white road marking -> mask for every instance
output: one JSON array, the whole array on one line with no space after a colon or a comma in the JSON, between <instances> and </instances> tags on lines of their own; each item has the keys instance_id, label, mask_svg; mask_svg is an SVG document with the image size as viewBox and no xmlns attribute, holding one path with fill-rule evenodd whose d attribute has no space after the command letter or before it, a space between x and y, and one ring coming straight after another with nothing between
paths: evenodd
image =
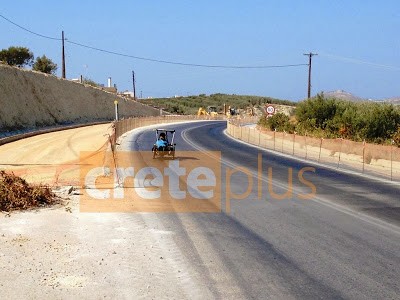
<instances>
[{"instance_id":1,"label":"white road marking","mask_svg":"<svg viewBox=\"0 0 400 300\"><path fill-rule=\"evenodd\" d=\"M336 210L353 217L385 230L389 231L398 235L400 235L400 228L385 221L379 219L354 210L344 206L322 198L317 196L312 197L314 198L308 199L315 202ZM187 131L205 126L208 124L203 124L198 126L189 128L182 131L181 135L184 141L196 149L200 151L208 151L205 149L197 145L189 140L186 135ZM225 135L236 141L246 145L254 147L265 152L278 155L281 154L281 156L293 158L288 155L282 155L282 153L277 152L266 149L239 141L233 138L226 134L225 130ZM222 163L235 169L238 165L229 161L225 159L221 158L221 163ZM286 185L276 182L276 181L271 184L284 189L288 189ZM249 170L251 174L257 178L258 175L257 172L251 171ZM299 193L300 192L297 188L292 188L293 192ZM263 177L262 180L263 182L268 183L268 179ZM296 159L302 162L306 162L312 164L308 161L295 158ZM326 167L320 164L313 164L319 167ZM333 170L337 171L336 169L332 168Z\"/></svg>"}]
</instances>

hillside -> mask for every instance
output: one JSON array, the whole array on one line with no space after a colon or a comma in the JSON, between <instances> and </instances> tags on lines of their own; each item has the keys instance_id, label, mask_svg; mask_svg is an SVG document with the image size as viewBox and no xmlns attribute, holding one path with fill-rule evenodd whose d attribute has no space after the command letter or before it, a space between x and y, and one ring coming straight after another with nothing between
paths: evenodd
<instances>
[{"instance_id":1,"label":"hillside","mask_svg":"<svg viewBox=\"0 0 400 300\"><path fill-rule=\"evenodd\" d=\"M139 100L143 103L164 109L172 113L192 114L196 114L200 106L204 108L208 106L216 106L219 111L223 111L223 105L225 104L235 109L244 109L248 106L255 106L257 107L262 106L267 103L297 106L296 102L286 100L282 100L268 97L241 95L215 94L208 95L203 94L196 96L181 97L175 98L163 98L145 99Z\"/></svg>"},{"instance_id":2,"label":"hillside","mask_svg":"<svg viewBox=\"0 0 400 300\"><path fill-rule=\"evenodd\" d=\"M90 86L59 78L55 76L33 71L0 64L0 131L49 126L66 123L86 123L96 121L106 121L114 119L114 101L118 100L120 117L159 115L158 110L135 101L126 99Z\"/></svg>"},{"instance_id":3,"label":"hillside","mask_svg":"<svg viewBox=\"0 0 400 300\"><path fill-rule=\"evenodd\" d=\"M347 92L343 90L337 90L335 91L323 92L325 98L334 98L339 99L346 100L357 103L371 102L386 103L396 105L400 105L400 97L394 97L386 99L380 100L372 100L359 97L351 93Z\"/></svg>"},{"instance_id":4,"label":"hillside","mask_svg":"<svg viewBox=\"0 0 400 300\"><path fill-rule=\"evenodd\" d=\"M392 97L394 98L390 98L383 100L383 101L387 103L396 105L400 105L400 97Z\"/></svg>"},{"instance_id":5,"label":"hillside","mask_svg":"<svg viewBox=\"0 0 400 300\"><path fill-rule=\"evenodd\" d=\"M338 90L334 91L324 92L324 97L327 98L334 98L338 99L347 100L353 102L359 103L366 102L370 101L370 100L356 96L356 95L350 93L343 90Z\"/></svg>"}]
</instances>

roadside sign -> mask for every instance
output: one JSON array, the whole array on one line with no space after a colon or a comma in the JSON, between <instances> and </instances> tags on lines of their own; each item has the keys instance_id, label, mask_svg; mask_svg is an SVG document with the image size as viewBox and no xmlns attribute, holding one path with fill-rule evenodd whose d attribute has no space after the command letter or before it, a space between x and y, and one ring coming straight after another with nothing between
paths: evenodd
<instances>
[{"instance_id":1,"label":"roadside sign","mask_svg":"<svg viewBox=\"0 0 400 300\"><path fill-rule=\"evenodd\" d=\"M272 105L267 105L265 108L267 115L274 115L275 113L275 107Z\"/></svg>"}]
</instances>

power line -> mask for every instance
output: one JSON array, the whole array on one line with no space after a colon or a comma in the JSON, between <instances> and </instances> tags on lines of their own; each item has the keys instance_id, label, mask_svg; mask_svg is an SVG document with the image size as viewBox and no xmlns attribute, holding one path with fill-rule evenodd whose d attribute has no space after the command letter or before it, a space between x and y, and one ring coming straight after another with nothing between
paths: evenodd
<instances>
[{"instance_id":1,"label":"power line","mask_svg":"<svg viewBox=\"0 0 400 300\"><path fill-rule=\"evenodd\" d=\"M320 56L327 57L325 58L336 60L350 63L367 65L369 66L381 68L395 70L400 70L400 67L387 65L369 62L356 59L352 58L348 58L334 55L324 53L320 53Z\"/></svg>"},{"instance_id":2,"label":"power line","mask_svg":"<svg viewBox=\"0 0 400 300\"><path fill-rule=\"evenodd\" d=\"M274 65L255 66L221 65L213 65L201 64L187 63L171 61L148 58L132 55L117 52L99 48L91 46L65 39L66 42L74 45L105 53L125 57L141 60L167 64L186 66L195 67L214 68L235 69L256 69L279 68L296 67L309 65L307 64L296 64ZM0 16L4 19L14 25L32 34L45 38L53 40L63 40L59 38L51 37L34 32L24 27L19 25L12 21L0 14Z\"/></svg>"},{"instance_id":3,"label":"power line","mask_svg":"<svg viewBox=\"0 0 400 300\"><path fill-rule=\"evenodd\" d=\"M0 15L0 17L1 17L10 23L18 27L23 30L35 35L45 38L53 40L62 40L59 38L51 37L40 34L32 31L26 28L15 23L2 15Z\"/></svg>"},{"instance_id":4,"label":"power line","mask_svg":"<svg viewBox=\"0 0 400 300\"><path fill-rule=\"evenodd\" d=\"M111 54L126 57L142 60L160 63L178 65L196 67L214 68L237 69L254 69L277 68L294 67L301 66L305 66L309 64L297 64L279 65L257 66L239 66L217 65L196 64L190 63L186 63L170 61L154 59L125 54L107 50L94 47L74 42L70 40L66 40L66 42L82 47L87 48L94 50Z\"/></svg>"}]
</instances>

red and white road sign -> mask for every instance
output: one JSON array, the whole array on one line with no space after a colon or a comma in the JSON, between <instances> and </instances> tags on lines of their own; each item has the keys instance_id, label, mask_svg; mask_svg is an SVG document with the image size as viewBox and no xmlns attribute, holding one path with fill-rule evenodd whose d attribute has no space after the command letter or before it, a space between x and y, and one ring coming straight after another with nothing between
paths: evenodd
<instances>
[{"instance_id":1,"label":"red and white road sign","mask_svg":"<svg viewBox=\"0 0 400 300\"><path fill-rule=\"evenodd\" d=\"M267 115L274 115L275 113L275 107L272 105L267 105L265 108Z\"/></svg>"}]
</instances>

